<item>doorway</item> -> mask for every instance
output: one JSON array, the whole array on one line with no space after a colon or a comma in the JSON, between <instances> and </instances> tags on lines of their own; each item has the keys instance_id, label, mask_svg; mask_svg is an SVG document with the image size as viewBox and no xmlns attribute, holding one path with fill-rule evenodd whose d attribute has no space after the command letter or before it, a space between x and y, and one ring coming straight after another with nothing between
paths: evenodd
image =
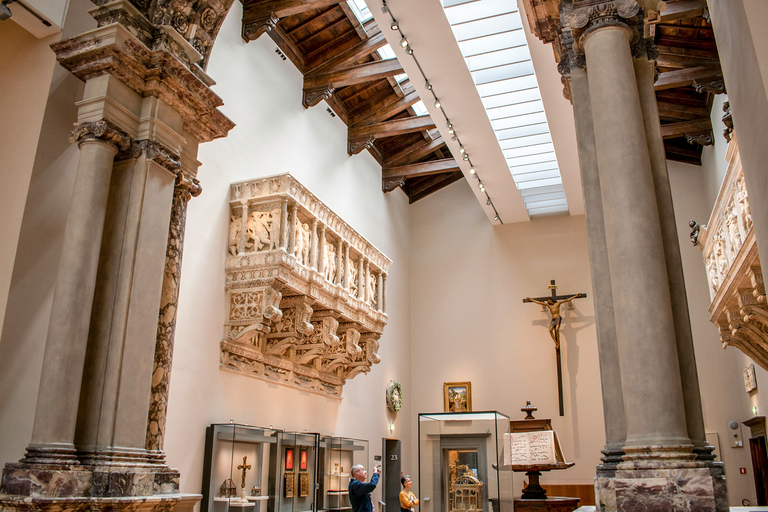
<instances>
[{"instance_id":1,"label":"doorway","mask_svg":"<svg viewBox=\"0 0 768 512\"><path fill-rule=\"evenodd\" d=\"M397 439L382 438L382 475L384 482L382 495L385 506L386 512L400 512L399 500L401 471L401 441Z\"/></svg>"}]
</instances>

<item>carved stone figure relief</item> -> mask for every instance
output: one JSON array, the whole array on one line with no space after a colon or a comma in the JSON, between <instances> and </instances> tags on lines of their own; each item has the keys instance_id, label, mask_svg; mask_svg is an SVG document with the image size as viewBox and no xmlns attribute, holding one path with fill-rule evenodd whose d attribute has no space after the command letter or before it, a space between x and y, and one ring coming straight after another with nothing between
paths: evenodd
<instances>
[{"instance_id":1,"label":"carved stone figure relief","mask_svg":"<svg viewBox=\"0 0 768 512\"><path fill-rule=\"evenodd\" d=\"M381 359L376 353L387 316L382 307L385 291L382 287L391 261L356 232L292 177L286 174L231 185L229 238L226 261L226 287L229 309L224 338L221 342L221 366L264 379L297 387L330 396L340 397L345 380L366 372Z\"/></svg>"}]
</instances>

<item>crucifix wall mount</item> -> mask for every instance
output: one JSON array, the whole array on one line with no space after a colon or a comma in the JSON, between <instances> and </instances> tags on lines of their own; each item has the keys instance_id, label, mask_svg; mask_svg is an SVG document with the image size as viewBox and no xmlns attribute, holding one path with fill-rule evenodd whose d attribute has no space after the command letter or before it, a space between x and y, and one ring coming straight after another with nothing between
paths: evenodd
<instances>
[{"instance_id":1,"label":"crucifix wall mount","mask_svg":"<svg viewBox=\"0 0 768 512\"><path fill-rule=\"evenodd\" d=\"M522 300L524 303L531 302L538 304L549 311L550 317L549 332L555 344L557 364L558 392L559 404L559 415L564 417L564 411L560 343L560 326L562 321L562 317L560 313L560 306L565 303L571 305L574 299L587 297L587 293L579 293L571 295L557 295L557 286L555 280L551 280L548 287L551 292L551 296L534 298L528 297Z\"/></svg>"}]
</instances>

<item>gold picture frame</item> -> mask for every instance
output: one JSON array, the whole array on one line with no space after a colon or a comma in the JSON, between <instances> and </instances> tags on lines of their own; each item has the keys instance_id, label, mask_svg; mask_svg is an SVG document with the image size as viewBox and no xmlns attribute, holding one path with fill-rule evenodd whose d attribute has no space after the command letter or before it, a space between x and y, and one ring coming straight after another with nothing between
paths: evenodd
<instances>
[{"instance_id":1,"label":"gold picture frame","mask_svg":"<svg viewBox=\"0 0 768 512\"><path fill-rule=\"evenodd\" d=\"M444 412L468 412L472 411L471 392L471 382L451 382L449 383L444 383Z\"/></svg>"},{"instance_id":2,"label":"gold picture frame","mask_svg":"<svg viewBox=\"0 0 768 512\"><path fill-rule=\"evenodd\" d=\"M299 474L299 497L305 497L309 496L309 474L305 472Z\"/></svg>"},{"instance_id":3,"label":"gold picture frame","mask_svg":"<svg viewBox=\"0 0 768 512\"><path fill-rule=\"evenodd\" d=\"M285 474L284 483L284 494L285 498L293 498L295 494L295 473L290 472Z\"/></svg>"}]
</instances>

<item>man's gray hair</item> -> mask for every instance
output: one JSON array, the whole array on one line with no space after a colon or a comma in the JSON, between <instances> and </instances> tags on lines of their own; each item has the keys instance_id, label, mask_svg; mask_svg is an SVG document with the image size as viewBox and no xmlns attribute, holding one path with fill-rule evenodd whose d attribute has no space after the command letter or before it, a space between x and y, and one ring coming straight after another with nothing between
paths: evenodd
<instances>
[{"instance_id":1,"label":"man's gray hair","mask_svg":"<svg viewBox=\"0 0 768 512\"><path fill-rule=\"evenodd\" d=\"M351 471L351 473L352 477L356 477L356 475L360 470L364 469L364 466L360 464L355 464L357 465L353 465L350 471Z\"/></svg>"}]
</instances>

